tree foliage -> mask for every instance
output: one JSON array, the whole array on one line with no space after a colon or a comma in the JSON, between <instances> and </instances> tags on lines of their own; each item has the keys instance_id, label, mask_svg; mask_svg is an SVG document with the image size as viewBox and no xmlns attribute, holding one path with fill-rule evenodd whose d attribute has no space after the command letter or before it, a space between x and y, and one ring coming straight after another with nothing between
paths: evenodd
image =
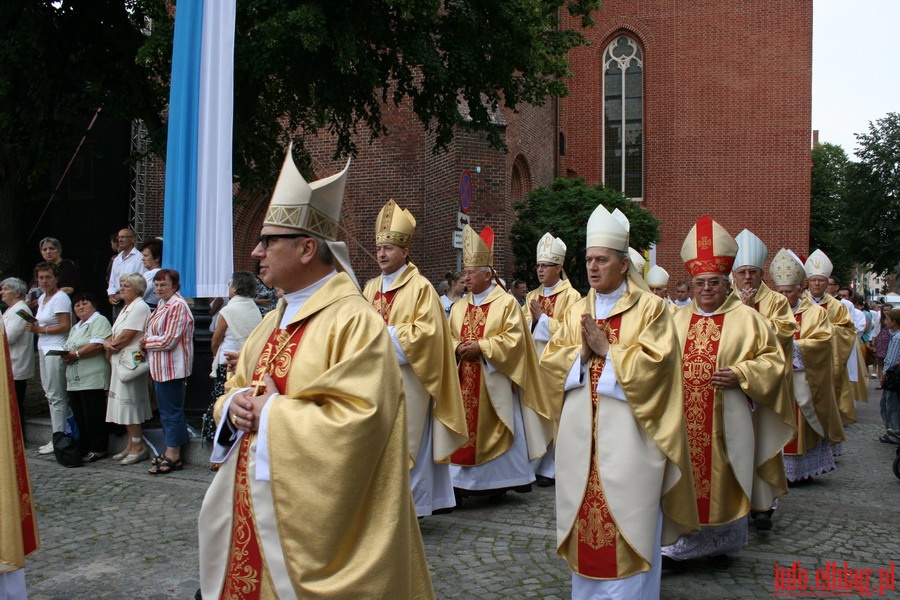
<instances>
[{"instance_id":1,"label":"tree foliage","mask_svg":"<svg viewBox=\"0 0 900 600\"><path fill-rule=\"evenodd\" d=\"M900 260L900 199L900 113L888 113L885 117L869 124L869 133L856 134L860 147L856 154L860 162L851 162L841 147L831 144L819 144L812 151L813 164L811 186L811 216L810 231L812 248L821 248L835 264L834 274L844 282L855 265L879 273L895 271Z\"/></svg>"},{"instance_id":2,"label":"tree foliage","mask_svg":"<svg viewBox=\"0 0 900 600\"><path fill-rule=\"evenodd\" d=\"M847 171L850 161L842 147L829 143L822 143L815 146L812 151L811 204L810 209L810 251L821 249L834 263L834 275L843 281L847 281L853 265L853 259L849 256L844 233L846 209Z\"/></svg>"},{"instance_id":3,"label":"tree foliage","mask_svg":"<svg viewBox=\"0 0 900 600\"><path fill-rule=\"evenodd\" d=\"M860 160L859 164L852 164L848 172L846 207L847 225L847 241L851 256L860 264L870 265L874 272L894 271L900 262L900 172L900 113L888 113L885 117L869 123L869 133L856 134L860 149L855 153Z\"/></svg>"},{"instance_id":4,"label":"tree foliage","mask_svg":"<svg viewBox=\"0 0 900 600\"><path fill-rule=\"evenodd\" d=\"M146 17L163 17L162 2L124 2L120 0L19 0L0 3L0 137L0 233L4 241L0 248L0 271L7 271L16 263L29 228L22 224L23 215L32 213L34 204L47 200L52 190L46 176L52 161L71 153L95 112L101 107L106 115L144 119L150 127L160 128L165 99L163 90L148 67L136 63L135 57L147 39L141 30Z\"/></svg>"},{"instance_id":5,"label":"tree foliage","mask_svg":"<svg viewBox=\"0 0 900 600\"><path fill-rule=\"evenodd\" d=\"M538 284L534 268L536 247L540 238L547 232L563 240L568 245L564 268L574 287L584 293L588 287L584 260L587 221L594 210L600 203L610 211L618 208L630 221L630 246L642 252L659 240L659 222L654 215L616 190L602 185L588 185L583 178L557 178L550 187L534 189L524 201L514 205L518 219L511 229L511 238L515 263L514 277L528 281L530 289Z\"/></svg>"},{"instance_id":6,"label":"tree foliage","mask_svg":"<svg viewBox=\"0 0 900 600\"><path fill-rule=\"evenodd\" d=\"M234 175L246 190L270 185L283 159L283 146L292 138L301 163L308 161L302 139L322 131L336 137L336 154L354 153L361 133L374 137L388 133L381 110L385 104L408 105L434 139L435 151L446 148L457 128L483 131L496 146L501 146L502 125L494 119L499 108L544 103L548 97L565 95L568 50L585 42L578 32L558 28L560 11L566 10L588 27L600 0L399 0L390 3L377 0L240 0L237 4L235 42ZM116 117L146 121L152 150L165 157L166 128L163 117L170 75L174 12L168 0L17 0L0 4L0 180L0 206L49 195L46 185L39 185L47 170L47 161L72 147L96 108ZM14 210L0 215L14 229L22 213ZM12 257L0 253L0 270Z\"/></svg>"}]
</instances>

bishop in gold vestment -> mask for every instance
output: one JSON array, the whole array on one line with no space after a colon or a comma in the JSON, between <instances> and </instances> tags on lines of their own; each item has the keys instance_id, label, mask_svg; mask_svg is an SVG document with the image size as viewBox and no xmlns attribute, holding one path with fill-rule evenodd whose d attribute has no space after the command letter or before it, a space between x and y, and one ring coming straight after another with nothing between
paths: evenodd
<instances>
[{"instance_id":1,"label":"bishop in gold vestment","mask_svg":"<svg viewBox=\"0 0 900 600\"><path fill-rule=\"evenodd\" d=\"M523 311L533 337L538 357L540 357L552 335L557 331L568 309L581 299L581 294L571 286L569 279L565 277L563 267L567 247L561 239L553 237L548 231L538 242L536 252L536 267L538 279L541 285L526 295ZM554 447L551 442L545 455L539 459L534 461L533 465L538 486L545 487L554 485L555 477ZM545 392L549 399L556 391L548 384ZM544 383L549 384L548 379L544 378Z\"/></svg>"},{"instance_id":2,"label":"bishop in gold vestment","mask_svg":"<svg viewBox=\"0 0 900 600\"><path fill-rule=\"evenodd\" d=\"M535 478L530 461L544 455L552 438L553 419L540 377L537 355L521 308L516 299L494 283L491 269L493 233L487 226L479 236L468 225L463 231L463 249L464 273L469 293L452 307L450 318L451 335L459 361L458 371L469 436L465 444L451 456L453 485L464 495L481 494L500 495L507 490L530 491Z\"/></svg>"},{"instance_id":3,"label":"bishop in gold vestment","mask_svg":"<svg viewBox=\"0 0 900 600\"><path fill-rule=\"evenodd\" d=\"M817 249L807 259L804 265L808 285L807 294L811 302L826 310L833 329L835 395L843 425L848 425L856 422L856 415L854 397L856 390L851 384L847 366L850 359L857 351L857 337L855 328L847 308L836 298L827 292L828 286L828 279L832 272L833 265L825 253ZM842 444L837 444L833 447L836 456L842 453Z\"/></svg>"},{"instance_id":4,"label":"bishop in gold vestment","mask_svg":"<svg viewBox=\"0 0 900 600\"><path fill-rule=\"evenodd\" d=\"M206 495L200 517L202 591L205 598L245 598L233 573L259 570L260 598L432 598L431 583L409 488L406 414L401 375L383 321L368 305L345 274L333 274L281 326L287 303L281 302L252 333L242 351L235 373L215 407L218 419L234 391L259 385L267 363L281 391L267 402L268 419L258 434L241 436L221 466ZM224 427L220 424L216 445L220 444Z\"/></svg>"},{"instance_id":5,"label":"bishop in gold vestment","mask_svg":"<svg viewBox=\"0 0 900 600\"><path fill-rule=\"evenodd\" d=\"M600 204L592 214L587 226L586 266L591 289L586 297L571 307L540 360L555 408L560 412L556 447L557 550L572 571L573 599L616 598L630 600L658 598L661 573L660 542L672 543L681 535L698 527L681 396L680 363L672 320L665 301L644 290L629 273L632 268L627 254L629 223L619 210L610 213Z\"/></svg>"},{"instance_id":6,"label":"bishop in gold vestment","mask_svg":"<svg viewBox=\"0 0 900 600\"><path fill-rule=\"evenodd\" d=\"M38 531L24 448L24 440L19 416L9 352L3 323L0 319L0 533L0 597L25 598L24 558L39 548Z\"/></svg>"},{"instance_id":7,"label":"bishop in gold vestment","mask_svg":"<svg viewBox=\"0 0 900 600\"><path fill-rule=\"evenodd\" d=\"M412 215L391 200L380 211L376 224L376 256L383 273L366 284L363 295L378 312L387 326L403 378L407 407L409 454L413 462L410 478L417 515L421 517L456 506L449 466L450 455L468 440L465 416L456 371L456 364L448 321L433 286L408 259L408 246L416 224Z\"/></svg>"},{"instance_id":8,"label":"bishop in gold vestment","mask_svg":"<svg viewBox=\"0 0 900 600\"><path fill-rule=\"evenodd\" d=\"M695 296L690 306L675 312L674 321L683 355L684 401L697 507L702 530L662 550L665 555L677 560L692 559L707 556L735 556L747 541L746 515L753 510L771 509L775 498L787 491L781 450L794 433L794 422L790 398L784 393L785 359L774 333L757 311L743 304L736 293L730 293L725 276L730 272L737 244L720 225L708 217L702 217L694 227L683 244L682 256L694 280Z\"/></svg>"},{"instance_id":9,"label":"bishop in gold vestment","mask_svg":"<svg viewBox=\"0 0 900 600\"><path fill-rule=\"evenodd\" d=\"M784 296L799 327L793 338L790 360L793 372L792 391L795 402L795 420L797 428L795 436L783 449L786 475L788 482L799 482L834 469L835 465L831 443L843 441L844 434L834 394L832 334L833 329L826 312L810 302L807 296L803 295L801 285L806 277L803 265L793 252L782 248L772 260L770 271L778 293Z\"/></svg>"},{"instance_id":10,"label":"bishop in gold vestment","mask_svg":"<svg viewBox=\"0 0 900 600\"><path fill-rule=\"evenodd\" d=\"M232 378L213 409L218 424L211 461L222 463L205 497L199 517L201 594L207 600L399 598L431 600L434 595L410 491L406 407L399 366L384 322L361 295L348 264L346 246L335 240L346 172L308 184L297 171L289 150L252 256L259 261L262 282L284 289L284 297L247 338Z\"/></svg>"}]
</instances>

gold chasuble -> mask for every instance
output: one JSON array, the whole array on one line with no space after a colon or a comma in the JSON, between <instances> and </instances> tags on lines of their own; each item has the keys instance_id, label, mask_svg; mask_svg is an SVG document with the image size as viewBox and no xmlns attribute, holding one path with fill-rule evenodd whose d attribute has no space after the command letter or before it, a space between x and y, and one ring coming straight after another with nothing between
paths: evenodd
<instances>
[{"instance_id":1,"label":"gold chasuble","mask_svg":"<svg viewBox=\"0 0 900 600\"><path fill-rule=\"evenodd\" d=\"M781 294L772 291L765 283L761 283L754 297L754 306L761 316L765 318L775 334L778 343L782 350L785 361L789 366L793 352L793 340L798 328L787 299ZM787 389L790 390L791 370L788 366L786 370Z\"/></svg>"},{"instance_id":2,"label":"gold chasuble","mask_svg":"<svg viewBox=\"0 0 900 600\"><path fill-rule=\"evenodd\" d=\"M553 289L549 296L543 296L544 289L542 285L526 294L525 303L522 307L524 315L532 330L536 324L532 318L530 307L531 300L537 300L549 318L549 329L551 337L555 334L568 309L582 298L581 294L572 287L569 279L561 279ZM542 353L545 343L539 342L538 355Z\"/></svg>"},{"instance_id":3,"label":"gold chasuble","mask_svg":"<svg viewBox=\"0 0 900 600\"><path fill-rule=\"evenodd\" d=\"M630 281L605 320L597 320L608 334L610 365L606 357L594 356L587 367L584 385L565 392L566 379L581 353L581 314L590 314L595 318L595 290L570 308L540 360L552 394L551 400L560 414L556 453L557 550L573 572L592 579L621 579L649 570L653 554L658 550L657 523L662 511L662 544L669 544L698 526L683 413L679 353L671 351L678 343L668 307L662 299L641 290ZM604 370L613 368L627 401L600 395L595 389Z\"/></svg>"},{"instance_id":4,"label":"gold chasuble","mask_svg":"<svg viewBox=\"0 0 900 600\"><path fill-rule=\"evenodd\" d=\"M857 335L848 311L841 301L826 293L820 303L816 303L807 290L804 294L809 297L811 302L826 310L829 320L833 327L832 345L834 349L833 359L834 363L834 380L835 394L843 425L851 424L857 422L854 401L854 389L849 379L847 368L847 362L851 355L856 352L857 342Z\"/></svg>"},{"instance_id":5,"label":"gold chasuble","mask_svg":"<svg viewBox=\"0 0 900 600\"><path fill-rule=\"evenodd\" d=\"M407 402L408 436L411 461L417 456L424 431L427 412L432 407L433 459L439 463L449 463L450 455L467 441L466 419L456 372L456 361L448 322L439 299L430 282L423 276L411 261L393 283L386 293L382 294L382 275L367 282L363 295L384 319L385 324L395 327L398 342L409 361L409 365L401 365Z\"/></svg>"},{"instance_id":6,"label":"gold chasuble","mask_svg":"<svg viewBox=\"0 0 900 600\"><path fill-rule=\"evenodd\" d=\"M2 320L0 320L0 535L0 574L24 568L24 558L39 548L38 532L24 448L23 438L8 347Z\"/></svg>"},{"instance_id":7,"label":"gold chasuble","mask_svg":"<svg viewBox=\"0 0 900 600\"><path fill-rule=\"evenodd\" d=\"M675 312L674 320L683 356L684 406L700 525L725 525L745 516L751 508L763 510L771 508L774 498L785 493L787 489L781 450L794 434L793 408L789 397L784 392L784 372L786 366L782 351L768 323L753 309L743 305L736 294L730 293L712 316L702 316L694 300L688 309ZM729 368L738 376L739 388L717 391L711 384L712 373L721 368Z\"/></svg>"},{"instance_id":8,"label":"gold chasuble","mask_svg":"<svg viewBox=\"0 0 900 600\"><path fill-rule=\"evenodd\" d=\"M496 285L480 306L474 306L471 293L453 305L449 322L454 349L462 341L478 340L484 359L498 371L489 375L482 361L459 361L458 373L468 429L468 441L450 457L453 465L478 466L498 457L510 449L514 440L514 407L510 383L518 388L529 458L534 459L544 455L552 438L552 412L541 381L536 350L518 301Z\"/></svg>"},{"instance_id":9,"label":"gold chasuble","mask_svg":"<svg viewBox=\"0 0 900 600\"><path fill-rule=\"evenodd\" d=\"M797 432L795 437L784 449L785 455L802 455L817 445L826 435L832 443L844 441L844 433L834 395L833 370L832 326L825 311L811 303L807 297L802 296L795 317L800 327L795 337L804 368L794 373L794 390L797 402L795 413Z\"/></svg>"},{"instance_id":10,"label":"gold chasuble","mask_svg":"<svg viewBox=\"0 0 900 600\"><path fill-rule=\"evenodd\" d=\"M199 518L201 585L204 598L300 598L304 599L433 598L432 586L410 492L404 394L396 357L382 319L374 313L345 272L329 278L305 303L284 329L278 329L286 304L269 313L246 341L234 376L214 409L219 422L223 406L234 391L258 385L264 372L272 374L281 392L267 402L268 419L265 440L256 434L243 435L218 472L207 493ZM258 451L264 440L268 455L268 481L257 479Z\"/></svg>"}]
</instances>

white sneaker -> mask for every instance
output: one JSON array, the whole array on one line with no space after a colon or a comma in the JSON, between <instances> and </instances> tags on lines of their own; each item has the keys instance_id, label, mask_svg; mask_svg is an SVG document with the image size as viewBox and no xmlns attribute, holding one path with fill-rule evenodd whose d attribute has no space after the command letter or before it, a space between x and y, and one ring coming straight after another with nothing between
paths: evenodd
<instances>
[{"instance_id":1,"label":"white sneaker","mask_svg":"<svg viewBox=\"0 0 900 600\"><path fill-rule=\"evenodd\" d=\"M38 454L43 455L52 454L54 451L54 446L52 440L46 444L38 449Z\"/></svg>"}]
</instances>

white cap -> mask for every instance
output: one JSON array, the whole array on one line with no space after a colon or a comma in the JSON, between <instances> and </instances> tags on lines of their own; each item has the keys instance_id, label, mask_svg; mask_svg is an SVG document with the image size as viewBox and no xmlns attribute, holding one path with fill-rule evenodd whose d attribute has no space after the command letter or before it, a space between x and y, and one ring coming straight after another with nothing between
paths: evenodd
<instances>
[{"instance_id":1,"label":"white cap","mask_svg":"<svg viewBox=\"0 0 900 600\"><path fill-rule=\"evenodd\" d=\"M833 265L827 255L818 248L809 257L804 265L805 271L807 277L818 276L830 277L833 269Z\"/></svg>"},{"instance_id":2,"label":"white cap","mask_svg":"<svg viewBox=\"0 0 900 600\"><path fill-rule=\"evenodd\" d=\"M649 270L645 278L648 285L653 286L659 286L663 287L667 286L669 279L669 275L666 270L658 265L653 265Z\"/></svg>"},{"instance_id":3,"label":"white cap","mask_svg":"<svg viewBox=\"0 0 900 600\"><path fill-rule=\"evenodd\" d=\"M768 255L768 251L765 245L760 238L747 229L744 229L734 238L738 245L738 250L733 265L733 269L737 269L743 266L751 266L763 269Z\"/></svg>"},{"instance_id":4,"label":"white cap","mask_svg":"<svg viewBox=\"0 0 900 600\"><path fill-rule=\"evenodd\" d=\"M596 207L589 219L586 230L586 247L604 247L623 252L627 252L629 241L629 233L630 227L627 217L616 208L611 214L602 204Z\"/></svg>"}]
</instances>

